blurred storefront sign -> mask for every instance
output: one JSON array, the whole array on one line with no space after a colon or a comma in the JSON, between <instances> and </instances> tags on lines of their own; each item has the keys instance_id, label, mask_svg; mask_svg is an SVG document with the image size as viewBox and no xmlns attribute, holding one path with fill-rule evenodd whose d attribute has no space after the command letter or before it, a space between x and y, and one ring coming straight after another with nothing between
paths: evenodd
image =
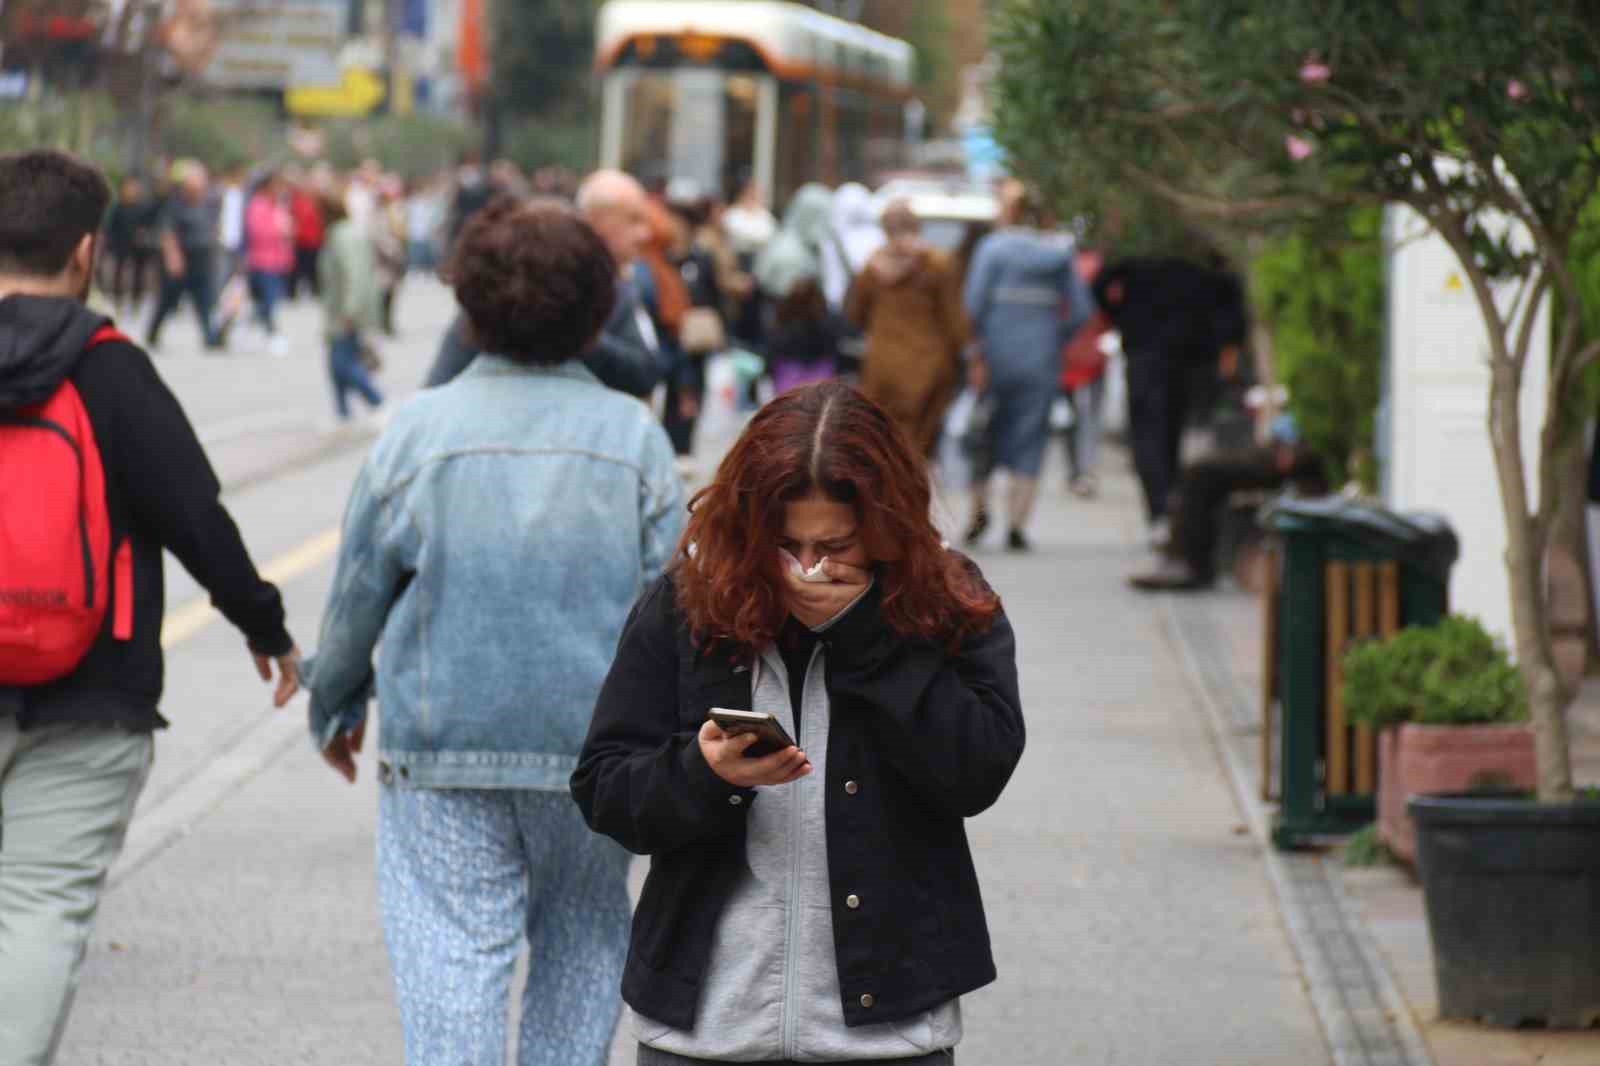
<instances>
[{"instance_id":1,"label":"blurred storefront sign","mask_svg":"<svg viewBox=\"0 0 1600 1066\"><path fill-rule=\"evenodd\" d=\"M205 69L205 80L220 87L246 89L289 89L293 87L342 87L339 54L346 38L347 7L343 0L210 0L216 27L217 45Z\"/></svg>"},{"instance_id":2,"label":"blurred storefront sign","mask_svg":"<svg viewBox=\"0 0 1600 1066\"><path fill-rule=\"evenodd\" d=\"M291 114L304 117L360 117L370 114L386 97L386 89L383 79L372 70L362 67L351 67L344 70L336 84L295 86L285 93L285 106Z\"/></svg>"}]
</instances>

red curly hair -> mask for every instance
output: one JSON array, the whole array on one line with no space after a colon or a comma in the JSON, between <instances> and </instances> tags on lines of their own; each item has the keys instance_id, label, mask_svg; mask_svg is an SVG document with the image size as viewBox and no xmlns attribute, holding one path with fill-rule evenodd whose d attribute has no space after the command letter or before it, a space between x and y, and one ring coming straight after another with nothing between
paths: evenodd
<instances>
[{"instance_id":1,"label":"red curly hair","mask_svg":"<svg viewBox=\"0 0 1600 1066\"><path fill-rule=\"evenodd\" d=\"M945 547L930 518L931 490L925 464L886 413L851 386L829 382L794 389L777 397L757 413L719 467L714 481L691 500L691 515L672 568L677 600L697 641L726 640L750 649L772 642L788 616L778 549L787 503L819 490L829 499L855 509L861 539L882 592L882 617L898 634L952 644L987 628L1000 610L1000 600L963 556Z\"/></svg>"}]
</instances>

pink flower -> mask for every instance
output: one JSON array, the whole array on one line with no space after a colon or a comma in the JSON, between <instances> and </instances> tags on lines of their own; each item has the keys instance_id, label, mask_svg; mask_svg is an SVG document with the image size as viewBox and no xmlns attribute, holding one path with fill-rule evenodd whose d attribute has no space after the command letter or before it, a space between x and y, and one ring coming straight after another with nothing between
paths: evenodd
<instances>
[{"instance_id":1,"label":"pink flower","mask_svg":"<svg viewBox=\"0 0 1600 1066\"><path fill-rule=\"evenodd\" d=\"M1507 96L1513 100L1519 101L1527 99L1530 94L1526 84L1519 80L1514 79L1508 82L1506 89Z\"/></svg>"},{"instance_id":2,"label":"pink flower","mask_svg":"<svg viewBox=\"0 0 1600 1066\"><path fill-rule=\"evenodd\" d=\"M1291 160L1297 162L1302 161L1312 155L1315 151L1315 145L1309 140L1294 135L1290 135L1285 138L1285 149Z\"/></svg>"},{"instance_id":3,"label":"pink flower","mask_svg":"<svg viewBox=\"0 0 1600 1066\"><path fill-rule=\"evenodd\" d=\"M1316 60L1309 60L1300 68L1299 75L1303 83L1310 84L1321 84L1326 82L1331 78L1332 72L1331 68L1326 64Z\"/></svg>"}]
</instances>

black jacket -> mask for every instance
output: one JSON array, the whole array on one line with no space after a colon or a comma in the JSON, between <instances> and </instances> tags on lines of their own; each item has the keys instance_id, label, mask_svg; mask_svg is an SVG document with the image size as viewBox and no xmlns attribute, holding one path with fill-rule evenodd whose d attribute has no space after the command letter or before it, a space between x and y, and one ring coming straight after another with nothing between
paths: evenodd
<instances>
[{"instance_id":1,"label":"black jacket","mask_svg":"<svg viewBox=\"0 0 1600 1066\"><path fill-rule=\"evenodd\" d=\"M1223 346L1245 344L1249 320L1239 279L1228 273L1172 258L1130 258L1108 264L1096 277L1092 287L1097 303L1122 334L1123 350L1132 357L1147 355L1201 365L1214 365ZM1121 301L1112 303L1109 291L1113 285L1121 285Z\"/></svg>"},{"instance_id":2,"label":"black jacket","mask_svg":"<svg viewBox=\"0 0 1600 1066\"><path fill-rule=\"evenodd\" d=\"M827 853L834 908L835 949L847 1026L907 1018L988 983L996 977L984 911L963 822L996 802L1025 745L1012 630L1004 616L957 651L896 635L881 619L876 588L823 635L831 720L826 783ZM736 789L715 775L701 754L696 737L709 707L751 708L749 658L720 643L699 649L691 639L667 576L637 603L626 626L571 784L589 826L653 861L633 923L622 996L638 1013L679 1029L692 1029L718 917L746 861L744 827L758 791ZM902 904L867 921L844 908L845 887Z\"/></svg>"},{"instance_id":3,"label":"black jacket","mask_svg":"<svg viewBox=\"0 0 1600 1066\"><path fill-rule=\"evenodd\" d=\"M211 595L214 606L247 636L252 651L276 656L292 649L278 589L259 578L232 519L220 501L220 485L186 416L147 355L131 342L111 341L85 351L88 340L107 320L70 299L12 296L0 301L0 411L43 401L70 376L85 406L105 471L113 555L125 541L131 543L133 626L131 640L116 640L111 632L117 611L115 582L104 626L87 656L73 673L57 682L0 692L0 713L15 710L25 728L66 721L118 724L141 732L165 725L157 709L163 686L163 656L159 638L165 607L162 552L169 549Z\"/></svg>"}]
</instances>

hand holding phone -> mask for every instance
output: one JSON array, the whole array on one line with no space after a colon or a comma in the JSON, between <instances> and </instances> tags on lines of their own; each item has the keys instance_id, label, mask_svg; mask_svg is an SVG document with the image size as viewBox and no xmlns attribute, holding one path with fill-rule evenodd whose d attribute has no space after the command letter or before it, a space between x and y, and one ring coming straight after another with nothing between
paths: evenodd
<instances>
[{"instance_id":1,"label":"hand holding phone","mask_svg":"<svg viewBox=\"0 0 1600 1066\"><path fill-rule=\"evenodd\" d=\"M728 712L713 708L699 732L698 741L703 756L719 778L739 788L784 784L809 774L812 768L804 752L799 749L770 715L760 715L755 712ZM738 715L753 715L770 720L767 728L748 720L738 721ZM759 745L770 753L760 755L749 754ZM721 723L724 719L739 732L729 732Z\"/></svg>"}]
</instances>

